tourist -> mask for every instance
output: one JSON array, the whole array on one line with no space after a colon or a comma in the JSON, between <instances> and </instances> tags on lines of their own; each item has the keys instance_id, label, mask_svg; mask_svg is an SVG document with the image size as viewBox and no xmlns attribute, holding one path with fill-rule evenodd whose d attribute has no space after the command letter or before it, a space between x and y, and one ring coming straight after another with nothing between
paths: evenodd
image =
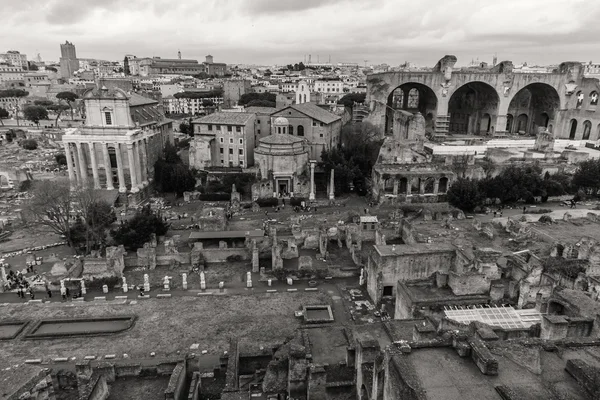
<instances>
[{"instance_id":1,"label":"tourist","mask_svg":"<svg viewBox=\"0 0 600 400\"><path fill-rule=\"evenodd\" d=\"M494 217L495 219L497 215L497 211L494 211L493 216L494 214Z\"/></svg>"},{"instance_id":2,"label":"tourist","mask_svg":"<svg viewBox=\"0 0 600 400\"><path fill-rule=\"evenodd\" d=\"M31 299L33 300L35 297L34 293L33 288L30 288L29 290Z\"/></svg>"},{"instance_id":3,"label":"tourist","mask_svg":"<svg viewBox=\"0 0 600 400\"><path fill-rule=\"evenodd\" d=\"M140 297L144 297L145 295L144 288L142 287L139 288L140 293Z\"/></svg>"},{"instance_id":4,"label":"tourist","mask_svg":"<svg viewBox=\"0 0 600 400\"><path fill-rule=\"evenodd\" d=\"M63 288L62 286L60 290L61 292L62 300L65 301L66 301L67 297L66 293L66 289L63 285Z\"/></svg>"},{"instance_id":5,"label":"tourist","mask_svg":"<svg viewBox=\"0 0 600 400\"><path fill-rule=\"evenodd\" d=\"M525 205L523 208L523 214L525 214L527 208Z\"/></svg>"}]
</instances>

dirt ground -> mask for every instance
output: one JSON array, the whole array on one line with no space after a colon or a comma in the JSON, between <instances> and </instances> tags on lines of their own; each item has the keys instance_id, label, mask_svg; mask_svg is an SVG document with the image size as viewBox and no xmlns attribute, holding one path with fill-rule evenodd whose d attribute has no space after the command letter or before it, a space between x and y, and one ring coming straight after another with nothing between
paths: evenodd
<instances>
[{"instance_id":1,"label":"dirt ground","mask_svg":"<svg viewBox=\"0 0 600 400\"><path fill-rule=\"evenodd\" d=\"M45 318L110 316L115 315L137 315L137 320L132 329L115 335L30 341L17 339L0 342L0 370L11 365L23 363L25 359L39 358L70 357L74 356L81 360L85 355L128 354L133 358L147 356L153 351L159 356L174 356L178 351L186 352L194 342L200 344L199 351L208 350L209 354L216 354L228 349L228 338L235 337L257 343L270 343L282 340L293 332L302 323L293 314L304 305L331 304L331 297L321 292L288 293L220 296L180 297L169 300L153 299L139 301L135 304L105 304L83 303L66 306L61 303L50 303L42 305L2 304L1 311L4 319L22 319L37 320Z\"/></svg>"}]
</instances>

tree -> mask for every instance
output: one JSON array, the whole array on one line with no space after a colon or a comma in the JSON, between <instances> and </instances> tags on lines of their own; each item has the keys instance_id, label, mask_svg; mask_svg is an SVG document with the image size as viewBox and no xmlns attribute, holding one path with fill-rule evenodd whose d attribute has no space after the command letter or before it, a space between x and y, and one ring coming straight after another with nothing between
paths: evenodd
<instances>
[{"instance_id":1,"label":"tree","mask_svg":"<svg viewBox=\"0 0 600 400\"><path fill-rule=\"evenodd\" d=\"M340 98L337 103L352 108L354 105L354 103L358 103L363 104L365 101L366 97L366 93L349 93Z\"/></svg>"},{"instance_id":2,"label":"tree","mask_svg":"<svg viewBox=\"0 0 600 400\"><path fill-rule=\"evenodd\" d=\"M263 93L246 93L241 96L239 102L238 100L238 105L248 105L251 101L256 100L269 101L267 102L276 103L276 94L268 92Z\"/></svg>"},{"instance_id":3,"label":"tree","mask_svg":"<svg viewBox=\"0 0 600 400\"><path fill-rule=\"evenodd\" d=\"M583 189L586 193L587 192L596 194L600 188L600 160L587 160L580 163L573 177L573 185L577 188Z\"/></svg>"},{"instance_id":4,"label":"tree","mask_svg":"<svg viewBox=\"0 0 600 400\"><path fill-rule=\"evenodd\" d=\"M34 103L36 105L45 107L52 106L54 103L52 101L48 100L35 100Z\"/></svg>"},{"instance_id":5,"label":"tree","mask_svg":"<svg viewBox=\"0 0 600 400\"><path fill-rule=\"evenodd\" d=\"M35 123L39 127L40 120L46 120L49 118L47 109L45 107L36 105L29 105L24 108L24 117L29 120Z\"/></svg>"},{"instance_id":6,"label":"tree","mask_svg":"<svg viewBox=\"0 0 600 400\"><path fill-rule=\"evenodd\" d=\"M55 155L55 160L58 165L61 166L67 165L67 161L66 156L64 153L59 153Z\"/></svg>"},{"instance_id":7,"label":"tree","mask_svg":"<svg viewBox=\"0 0 600 400\"><path fill-rule=\"evenodd\" d=\"M75 102L79 97L78 95L72 92L66 91L62 91L64 92L59 92L55 97L59 100L63 100L67 102L71 110L71 120L75 119L74 118L73 113L73 106Z\"/></svg>"},{"instance_id":8,"label":"tree","mask_svg":"<svg viewBox=\"0 0 600 400\"><path fill-rule=\"evenodd\" d=\"M47 66L45 67L46 71L48 71L56 73L58 72L57 68L51 66Z\"/></svg>"},{"instance_id":9,"label":"tree","mask_svg":"<svg viewBox=\"0 0 600 400\"><path fill-rule=\"evenodd\" d=\"M29 150L34 150L38 148L38 144L36 140L32 139L26 139L21 142L21 145L24 149Z\"/></svg>"},{"instance_id":10,"label":"tree","mask_svg":"<svg viewBox=\"0 0 600 400\"><path fill-rule=\"evenodd\" d=\"M106 233L112 223L116 221L116 216L111 205L101 199L98 189L97 190L90 186L79 188L74 194L79 213L75 222L70 229L69 234L74 247L85 254L89 254L93 250L100 250L106 246Z\"/></svg>"},{"instance_id":11,"label":"tree","mask_svg":"<svg viewBox=\"0 0 600 400\"><path fill-rule=\"evenodd\" d=\"M201 92L192 92L186 91L177 93L172 96L178 99L180 98L193 99L205 99L218 97L222 97L223 93L222 89L216 89L211 91Z\"/></svg>"},{"instance_id":12,"label":"tree","mask_svg":"<svg viewBox=\"0 0 600 400\"><path fill-rule=\"evenodd\" d=\"M185 191L190 191L194 189L196 184L195 171L191 170L184 164L177 153L177 149L168 142L164 149L163 157L159 158L155 164L155 181L162 192L175 192L180 198Z\"/></svg>"},{"instance_id":13,"label":"tree","mask_svg":"<svg viewBox=\"0 0 600 400\"><path fill-rule=\"evenodd\" d=\"M547 194L541 174L541 168L536 164L524 166L510 166L503 170L500 174L493 178L487 178L479 181L479 187L481 195L488 198L498 198L503 203L514 202L522 200L528 203L533 203L536 197L546 198Z\"/></svg>"},{"instance_id":14,"label":"tree","mask_svg":"<svg viewBox=\"0 0 600 400\"><path fill-rule=\"evenodd\" d=\"M54 233L64 236L71 247L72 243L69 233L71 225L73 221L72 214L73 209L72 204L73 198L71 194L69 181L64 179L55 181L37 181L33 184L31 193L33 197L23 206L23 215L25 220L30 223L49 228Z\"/></svg>"},{"instance_id":15,"label":"tree","mask_svg":"<svg viewBox=\"0 0 600 400\"><path fill-rule=\"evenodd\" d=\"M58 121L63 111L67 110L71 107L69 105L65 104L57 103L59 104L53 104L47 107L47 109L55 112L56 114L55 122L55 126L58 127Z\"/></svg>"},{"instance_id":16,"label":"tree","mask_svg":"<svg viewBox=\"0 0 600 400\"><path fill-rule=\"evenodd\" d=\"M0 107L0 123L3 127L4 126L3 119L8 119L10 115L9 116L9 112L5 109Z\"/></svg>"},{"instance_id":17,"label":"tree","mask_svg":"<svg viewBox=\"0 0 600 400\"><path fill-rule=\"evenodd\" d=\"M261 107L269 107L274 108L276 107L276 103L271 101L266 100L262 100L256 99L257 100L252 100L245 105L248 107L254 106Z\"/></svg>"},{"instance_id":18,"label":"tree","mask_svg":"<svg viewBox=\"0 0 600 400\"><path fill-rule=\"evenodd\" d=\"M341 147L322 151L322 161L318 164L326 171L335 170L335 178L336 190L342 192L349 192L354 186L360 192L366 191L367 182L371 175L371 171L377 159L379 151L382 141L380 140L381 132L374 126L368 123L347 124L342 128Z\"/></svg>"},{"instance_id":19,"label":"tree","mask_svg":"<svg viewBox=\"0 0 600 400\"><path fill-rule=\"evenodd\" d=\"M188 122L184 120L181 124L180 122L179 128L180 132L188 135L193 136L193 126L191 123L191 117Z\"/></svg>"},{"instance_id":20,"label":"tree","mask_svg":"<svg viewBox=\"0 0 600 400\"><path fill-rule=\"evenodd\" d=\"M485 174L486 178L491 178L496 168L495 162L492 159L487 156L485 156L482 160L482 168Z\"/></svg>"},{"instance_id":21,"label":"tree","mask_svg":"<svg viewBox=\"0 0 600 400\"><path fill-rule=\"evenodd\" d=\"M137 212L133 218L121 224L118 228L111 231L111 235L116 242L123 245L128 249L133 250L142 247L144 243L148 242L153 234L160 236L164 235L168 230L168 225L163 221L161 217L153 212L148 205Z\"/></svg>"},{"instance_id":22,"label":"tree","mask_svg":"<svg viewBox=\"0 0 600 400\"><path fill-rule=\"evenodd\" d=\"M33 71L37 71L39 70L38 66L30 61L28 61L28 70Z\"/></svg>"},{"instance_id":23,"label":"tree","mask_svg":"<svg viewBox=\"0 0 600 400\"><path fill-rule=\"evenodd\" d=\"M481 198L480 195L477 181L466 178L459 178L452 183L447 193L448 202L454 206L464 211L471 212L479 203Z\"/></svg>"}]
</instances>

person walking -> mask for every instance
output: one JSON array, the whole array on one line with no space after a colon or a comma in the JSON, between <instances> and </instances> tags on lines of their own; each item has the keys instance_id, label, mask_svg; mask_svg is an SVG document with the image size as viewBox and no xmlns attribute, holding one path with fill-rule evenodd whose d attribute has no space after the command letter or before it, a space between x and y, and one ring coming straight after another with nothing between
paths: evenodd
<instances>
[{"instance_id":1,"label":"person walking","mask_svg":"<svg viewBox=\"0 0 600 400\"><path fill-rule=\"evenodd\" d=\"M30 297L33 301L35 299L35 295L32 287L29 288Z\"/></svg>"},{"instance_id":2,"label":"person walking","mask_svg":"<svg viewBox=\"0 0 600 400\"><path fill-rule=\"evenodd\" d=\"M67 289L63 286L60 291L61 291L62 300L65 301L66 301L67 297L66 290Z\"/></svg>"}]
</instances>

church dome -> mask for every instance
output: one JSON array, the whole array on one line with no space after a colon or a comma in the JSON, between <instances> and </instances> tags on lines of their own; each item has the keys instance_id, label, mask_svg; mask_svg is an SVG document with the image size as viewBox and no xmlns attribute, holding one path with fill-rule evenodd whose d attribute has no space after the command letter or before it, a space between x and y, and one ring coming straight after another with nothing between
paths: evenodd
<instances>
[{"instance_id":1,"label":"church dome","mask_svg":"<svg viewBox=\"0 0 600 400\"><path fill-rule=\"evenodd\" d=\"M275 118L274 123L275 126L286 126L286 128L289 124L289 122L287 118L283 117L280 116L280 117Z\"/></svg>"}]
</instances>

